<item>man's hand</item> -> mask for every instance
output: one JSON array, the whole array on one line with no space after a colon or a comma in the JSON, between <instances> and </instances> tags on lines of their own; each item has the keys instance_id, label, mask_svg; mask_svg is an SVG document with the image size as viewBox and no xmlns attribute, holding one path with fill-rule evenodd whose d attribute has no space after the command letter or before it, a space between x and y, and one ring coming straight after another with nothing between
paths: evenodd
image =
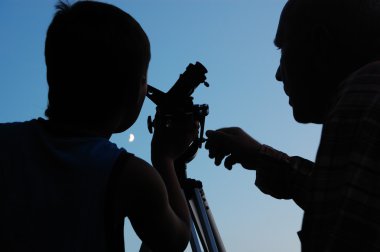
<instances>
[{"instance_id":1,"label":"man's hand","mask_svg":"<svg viewBox=\"0 0 380 252\"><path fill-rule=\"evenodd\" d=\"M233 164L240 163L244 168L252 170L255 169L258 163L258 154L261 147L261 144L250 136L240 128L236 127L229 128L223 128L213 131L209 130L205 133L208 138L205 147L205 148L209 150L209 158L215 158L215 164L219 166L225 157L224 166L228 169L232 169Z\"/></svg>"}]
</instances>

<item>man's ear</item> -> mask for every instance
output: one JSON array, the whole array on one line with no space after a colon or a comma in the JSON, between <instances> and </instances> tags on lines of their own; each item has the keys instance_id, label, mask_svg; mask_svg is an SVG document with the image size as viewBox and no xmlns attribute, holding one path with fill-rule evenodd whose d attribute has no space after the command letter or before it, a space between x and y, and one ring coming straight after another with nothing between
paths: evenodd
<instances>
[{"instance_id":1,"label":"man's ear","mask_svg":"<svg viewBox=\"0 0 380 252\"><path fill-rule=\"evenodd\" d=\"M331 34L329 32L323 25L317 25L312 28L311 41L311 46L310 50L312 50L313 58L313 63L315 68L323 72L328 69L331 69L333 62L331 61L332 57L335 53L333 47Z\"/></svg>"}]
</instances>

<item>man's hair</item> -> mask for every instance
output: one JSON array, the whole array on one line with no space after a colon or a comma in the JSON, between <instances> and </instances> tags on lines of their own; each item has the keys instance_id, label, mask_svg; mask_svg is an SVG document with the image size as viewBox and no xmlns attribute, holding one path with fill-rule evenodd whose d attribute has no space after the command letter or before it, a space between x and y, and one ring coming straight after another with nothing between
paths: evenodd
<instances>
[{"instance_id":1,"label":"man's hair","mask_svg":"<svg viewBox=\"0 0 380 252\"><path fill-rule=\"evenodd\" d=\"M304 39L312 39L310 32L314 28L319 26L326 28L331 37L331 41L341 52L346 57L350 58L350 62L347 62L353 70L371 61L380 59L380 0L289 0L287 4L287 12L286 16L288 32L288 38L300 41Z\"/></svg>"},{"instance_id":2,"label":"man's hair","mask_svg":"<svg viewBox=\"0 0 380 252\"><path fill-rule=\"evenodd\" d=\"M137 96L137 86L145 73L150 57L150 47L148 38L138 22L128 14L113 5L91 1L79 1L72 5L60 2L56 5L57 11L48 29L45 44L45 57L47 69L47 79L49 87L48 97L49 101L45 114L51 120L89 124L90 123L101 124L114 116L129 93Z\"/></svg>"}]
</instances>

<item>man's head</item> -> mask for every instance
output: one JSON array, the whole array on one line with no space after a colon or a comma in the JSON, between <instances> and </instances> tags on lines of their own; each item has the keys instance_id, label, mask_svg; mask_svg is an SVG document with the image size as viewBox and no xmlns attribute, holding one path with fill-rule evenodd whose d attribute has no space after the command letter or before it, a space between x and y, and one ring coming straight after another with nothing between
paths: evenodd
<instances>
[{"instance_id":1,"label":"man's head","mask_svg":"<svg viewBox=\"0 0 380 252\"><path fill-rule=\"evenodd\" d=\"M49 86L49 104L45 114L50 120L62 123L67 123L89 128L107 130L111 132L120 132L131 126L138 117L146 92L146 80L147 70L150 58L150 47L148 38L139 24L129 15L117 7L103 3L91 1L80 1L70 6L60 2L57 6L57 11L48 29L45 45L45 56L47 68L47 78Z\"/></svg>"},{"instance_id":2,"label":"man's head","mask_svg":"<svg viewBox=\"0 0 380 252\"><path fill-rule=\"evenodd\" d=\"M275 40L275 45L281 49L281 61L275 78L283 82L285 91L289 97L289 102L293 109L294 118L299 122L306 123L310 122L317 123L323 123L326 117L339 84L352 72L372 61L380 59L380 0L289 0L285 6L281 15L280 21Z\"/></svg>"}]
</instances>

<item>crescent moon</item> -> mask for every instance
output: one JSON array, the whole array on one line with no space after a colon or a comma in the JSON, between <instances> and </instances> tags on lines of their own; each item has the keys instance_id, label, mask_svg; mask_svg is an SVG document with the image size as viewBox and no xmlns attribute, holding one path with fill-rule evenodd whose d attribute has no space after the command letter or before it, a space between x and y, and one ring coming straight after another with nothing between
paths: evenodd
<instances>
[{"instance_id":1,"label":"crescent moon","mask_svg":"<svg viewBox=\"0 0 380 252\"><path fill-rule=\"evenodd\" d=\"M135 138L133 134L131 133L129 136L129 142L133 142Z\"/></svg>"}]
</instances>

